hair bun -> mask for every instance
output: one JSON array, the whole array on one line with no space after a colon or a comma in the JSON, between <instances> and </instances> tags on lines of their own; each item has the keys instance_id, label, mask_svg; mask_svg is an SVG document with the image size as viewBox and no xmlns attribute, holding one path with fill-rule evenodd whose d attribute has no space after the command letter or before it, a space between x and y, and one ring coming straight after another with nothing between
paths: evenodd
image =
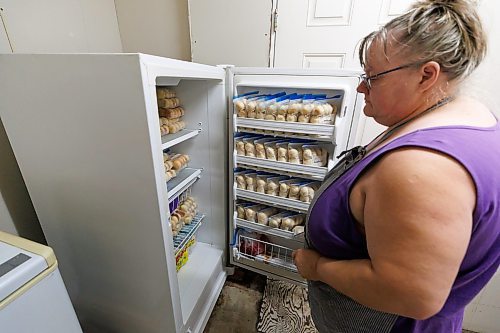
<instances>
[{"instance_id":1,"label":"hair bun","mask_svg":"<svg viewBox=\"0 0 500 333\"><path fill-rule=\"evenodd\" d=\"M422 8L420 7L428 8L430 7L439 8L439 7L448 9L455 10L465 7L471 6L476 7L478 4L478 0L422 0L416 2L411 8Z\"/></svg>"},{"instance_id":2,"label":"hair bun","mask_svg":"<svg viewBox=\"0 0 500 333\"><path fill-rule=\"evenodd\" d=\"M401 51L406 52L407 57L421 61L437 61L446 74L448 80L463 80L476 68L485 57L487 49L486 35L482 27L481 21L477 12L478 0L418 0L411 6L407 12L391 20L380 29L366 36L361 43L359 55L361 64L365 65L367 52L373 40L387 45L388 41L387 36L391 31L401 46Z\"/></svg>"}]
</instances>

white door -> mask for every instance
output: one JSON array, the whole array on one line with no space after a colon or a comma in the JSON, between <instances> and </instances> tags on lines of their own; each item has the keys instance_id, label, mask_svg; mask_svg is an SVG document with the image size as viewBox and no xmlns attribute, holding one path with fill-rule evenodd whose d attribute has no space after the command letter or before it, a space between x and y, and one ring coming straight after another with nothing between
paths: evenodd
<instances>
[{"instance_id":1,"label":"white door","mask_svg":"<svg viewBox=\"0 0 500 333\"><path fill-rule=\"evenodd\" d=\"M393 17L398 15L404 11L412 1L408 0L324 0L292 1L293 5L288 1L278 0L274 65L275 67L324 68L360 68L356 48L357 44L363 37L383 24Z\"/></svg>"},{"instance_id":2,"label":"white door","mask_svg":"<svg viewBox=\"0 0 500 333\"><path fill-rule=\"evenodd\" d=\"M317 68L323 68L336 69L341 68L360 69L357 51L357 46L362 38L392 18L404 12L412 0L322 0L294 1L292 6L289 1L278 0L275 37L274 57L273 61L274 67ZM372 120L361 116L354 144L364 144L368 142L385 128Z\"/></svg>"}]
</instances>

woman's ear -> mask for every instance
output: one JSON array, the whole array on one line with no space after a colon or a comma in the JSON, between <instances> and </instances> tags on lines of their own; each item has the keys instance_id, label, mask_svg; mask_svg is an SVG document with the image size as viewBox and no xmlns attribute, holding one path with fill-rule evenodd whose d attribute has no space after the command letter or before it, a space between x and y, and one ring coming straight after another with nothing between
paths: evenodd
<instances>
[{"instance_id":1,"label":"woman's ear","mask_svg":"<svg viewBox=\"0 0 500 333\"><path fill-rule=\"evenodd\" d=\"M425 91L433 87L436 83L439 77L441 72L440 66L436 61L431 61L426 63L422 66L420 70L421 78L419 84L420 90Z\"/></svg>"}]
</instances>

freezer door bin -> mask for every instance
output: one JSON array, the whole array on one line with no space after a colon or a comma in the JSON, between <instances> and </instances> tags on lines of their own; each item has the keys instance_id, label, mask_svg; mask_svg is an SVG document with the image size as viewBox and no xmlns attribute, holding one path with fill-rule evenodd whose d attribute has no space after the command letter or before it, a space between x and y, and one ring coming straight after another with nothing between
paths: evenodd
<instances>
[{"instance_id":1,"label":"freezer door bin","mask_svg":"<svg viewBox=\"0 0 500 333\"><path fill-rule=\"evenodd\" d=\"M51 248L0 231L0 332L5 333L81 333L82 331L57 266L57 261Z\"/></svg>"}]
</instances>

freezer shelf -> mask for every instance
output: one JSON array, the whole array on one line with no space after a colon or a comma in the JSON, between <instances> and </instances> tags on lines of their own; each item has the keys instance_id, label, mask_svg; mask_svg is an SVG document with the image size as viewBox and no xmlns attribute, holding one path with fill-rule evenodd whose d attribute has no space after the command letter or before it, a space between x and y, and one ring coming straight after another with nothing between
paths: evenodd
<instances>
[{"instance_id":1,"label":"freezer shelf","mask_svg":"<svg viewBox=\"0 0 500 333\"><path fill-rule=\"evenodd\" d=\"M189 168L185 168L179 172L176 177L172 179L167 182L168 199L168 203L170 203L188 188L198 180L201 176L202 169Z\"/></svg>"},{"instance_id":2,"label":"freezer shelf","mask_svg":"<svg viewBox=\"0 0 500 333\"><path fill-rule=\"evenodd\" d=\"M316 135L320 135L327 138L332 142L334 138L334 132L335 126L326 124L316 124L292 122L280 121L266 120L236 117L236 127L248 127L256 129L267 130L282 132L287 132L301 134Z\"/></svg>"},{"instance_id":3,"label":"freezer shelf","mask_svg":"<svg viewBox=\"0 0 500 333\"><path fill-rule=\"evenodd\" d=\"M257 202L266 204L270 204L276 207L301 212L308 212L309 206L311 204L302 201L276 196L269 195L253 191L246 190L240 189L236 189L236 195L238 198L242 198Z\"/></svg>"},{"instance_id":4,"label":"freezer shelf","mask_svg":"<svg viewBox=\"0 0 500 333\"><path fill-rule=\"evenodd\" d=\"M225 280L225 275L222 262L223 255L223 251L206 243L197 242L192 248L188 261L177 274L181 304L182 316L185 323L192 316L200 316L200 313L206 313L208 320L209 312L209 308L213 307L222 288Z\"/></svg>"},{"instance_id":5,"label":"freezer shelf","mask_svg":"<svg viewBox=\"0 0 500 333\"><path fill-rule=\"evenodd\" d=\"M174 247L174 252L176 256L182 251L188 242L191 238L196 232L201 225L205 215L201 214L197 214L193 219L191 223L185 226L179 231L178 235L173 237Z\"/></svg>"},{"instance_id":6,"label":"freezer shelf","mask_svg":"<svg viewBox=\"0 0 500 333\"><path fill-rule=\"evenodd\" d=\"M245 133L255 134L260 135L272 136L278 138L304 139L324 142L336 144L330 136L321 136L301 134L291 133L281 132L283 133L275 132L268 132L262 133L262 131L246 127L238 127L238 132Z\"/></svg>"},{"instance_id":7,"label":"freezer shelf","mask_svg":"<svg viewBox=\"0 0 500 333\"><path fill-rule=\"evenodd\" d=\"M198 130L190 130L185 129L173 134L169 134L162 136L161 141L162 139L162 148L163 150L173 146L187 140L196 136L200 133L199 132Z\"/></svg>"},{"instance_id":8,"label":"freezer shelf","mask_svg":"<svg viewBox=\"0 0 500 333\"><path fill-rule=\"evenodd\" d=\"M258 168L262 168L268 170L279 171L288 175L290 174L299 176L305 178L319 180L323 180L327 172L328 171L326 167L322 167L299 164L290 163L286 162L281 162L270 160L264 159L245 156L237 155L236 160L237 165L243 167Z\"/></svg>"},{"instance_id":9,"label":"freezer shelf","mask_svg":"<svg viewBox=\"0 0 500 333\"><path fill-rule=\"evenodd\" d=\"M238 244L234 254L238 260L241 256L242 257L264 263L273 266L288 270L293 272L297 272L297 269L293 262L292 255L293 250L287 247L271 243L251 237L242 235L238 235Z\"/></svg>"},{"instance_id":10,"label":"freezer shelf","mask_svg":"<svg viewBox=\"0 0 500 333\"><path fill-rule=\"evenodd\" d=\"M268 226L238 218L234 218L237 227L241 227L248 230L252 230L262 234L264 234L281 237L287 239L298 241L304 243L304 233L295 234L294 232Z\"/></svg>"}]
</instances>

